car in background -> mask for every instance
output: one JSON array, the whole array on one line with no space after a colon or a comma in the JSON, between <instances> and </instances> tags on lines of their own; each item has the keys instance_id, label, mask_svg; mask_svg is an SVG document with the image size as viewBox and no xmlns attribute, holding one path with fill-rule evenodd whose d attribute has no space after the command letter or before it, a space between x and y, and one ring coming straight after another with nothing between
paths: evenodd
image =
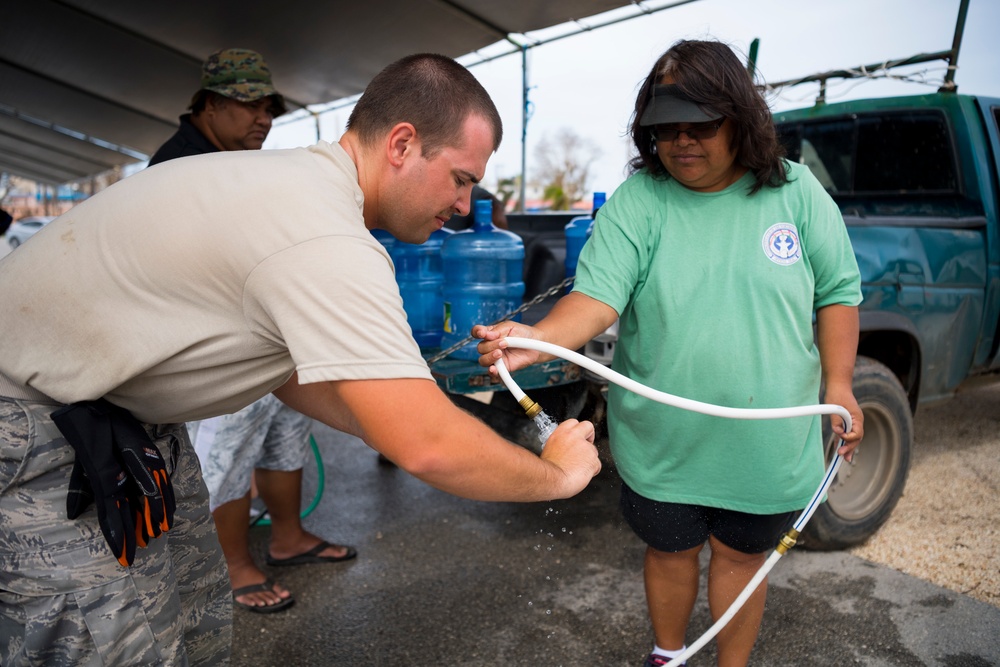
<instances>
[{"instance_id":1,"label":"car in background","mask_svg":"<svg viewBox=\"0 0 1000 667\"><path fill-rule=\"evenodd\" d=\"M26 217L12 223L6 233L6 239L12 250L17 248L55 218L54 216L36 216L34 217Z\"/></svg>"}]
</instances>

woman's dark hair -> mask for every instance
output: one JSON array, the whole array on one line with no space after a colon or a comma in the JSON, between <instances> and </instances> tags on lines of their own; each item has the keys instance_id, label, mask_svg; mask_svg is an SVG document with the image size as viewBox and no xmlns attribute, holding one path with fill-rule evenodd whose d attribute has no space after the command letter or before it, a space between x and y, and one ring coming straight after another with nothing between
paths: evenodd
<instances>
[{"instance_id":1,"label":"woman's dark hair","mask_svg":"<svg viewBox=\"0 0 1000 667\"><path fill-rule=\"evenodd\" d=\"M782 158L785 152L778 140L767 102L754 84L753 77L727 45L714 41L681 40L675 43L657 61L640 88L631 122L631 135L638 154L629 164L630 173L634 173L645 167L654 175L667 179L669 175L656 153L656 148L650 127L641 127L639 122L652 96L653 86L668 75L691 100L724 116L734 127L732 146L737 163L749 169L756 178L750 194L757 193L763 186L780 187L789 181Z\"/></svg>"},{"instance_id":2,"label":"woman's dark hair","mask_svg":"<svg viewBox=\"0 0 1000 667\"><path fill-rule=\"evenodd\" d=\"M486 90L466 68L450 58L435 54L417 54L403 58L388 66L373 78L349 116L346 128L356 131L363 145L371 146L399 122L408 122L414 125L421 139L422 152L425 157L431 157L444 147L457 145L463 136L464 122L471 115L477 115L485 119L493 129L494 151L498 148L502 138L502 122L494 104Z\"/></svg>"}]
</instances>

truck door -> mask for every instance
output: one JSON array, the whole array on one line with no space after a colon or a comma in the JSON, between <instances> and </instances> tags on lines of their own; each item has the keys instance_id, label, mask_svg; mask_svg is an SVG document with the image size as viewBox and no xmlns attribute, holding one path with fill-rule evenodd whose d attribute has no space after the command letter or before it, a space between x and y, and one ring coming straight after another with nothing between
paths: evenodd
<instances>
[{"instance_id":1,"label":"truck door","mask_svg":"<svg viewBox=\"0 0 1000 667\"><path fill-rule=\"evenodd\" d=\"M1000 369L1000 99L976 98L977 110L983 124L985 137L980 156L982 167L980 179L984 193L983 203L988 223L986 239L988 263L988 273L982 335L976 353L975 364L979 367L989 369Z\"/></svg>"}]
</instances>

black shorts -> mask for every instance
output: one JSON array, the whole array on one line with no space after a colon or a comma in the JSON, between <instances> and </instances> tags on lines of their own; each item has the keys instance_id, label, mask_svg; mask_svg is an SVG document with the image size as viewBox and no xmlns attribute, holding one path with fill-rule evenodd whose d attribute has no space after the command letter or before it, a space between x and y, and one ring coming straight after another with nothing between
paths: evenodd
<instances>
[{"instance_id":1,"label":"black shorts","mask_svg":"<svg viewBox=\"0 0 1000 667\"><path fill-rule=\"evenodd\" d=\"M704 543L711 535L732 549L748 554L763 553L774 548L783 534L794 525L798 512L791 512L767 515L760 515L703 506L654 501L640 495L623 483L621 497L621 509L626 521L635 533L648 545L656 550L673 553L687 550Z\"/></svg>"}]
</instances>

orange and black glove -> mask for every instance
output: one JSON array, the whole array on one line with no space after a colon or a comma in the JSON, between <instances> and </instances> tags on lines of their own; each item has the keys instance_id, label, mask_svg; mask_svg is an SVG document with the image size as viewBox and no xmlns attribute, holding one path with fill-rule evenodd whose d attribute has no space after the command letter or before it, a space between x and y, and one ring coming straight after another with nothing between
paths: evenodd
<instances>
[{"instance_id":1,"label":"orange and black glove","mask_svg":"<svg viewBox=\"0 0 1000 667\"><path fill-rule=\"evenodd\" d=\"M172 526L175 507L174 493L162 457L143 427L129 412L102 399L68 405L52 413L52 419L74 449L76 458L70 481L67 503L67 517L74 520L88 507L91 500L95 502L102 531L116 558L124 566L132 565L136 546L145 547L149 540L167 531Z\"/></svg>"},{"instance_id":2,"label":"orange and black glove","mask_svg":"<svg viewBox=\"0 0 1000 667\"><path fill-rule=\"evenodd\" d=\"M136 513L135 527L139 546L144 548L149 540L158 536L172 527L176 504L172 485L166 470L165 462L142 425L128 411L108 403L112 416L112 427L115 446L130 477L131 485L130 502Z\"/></svg>"},{"instance_id":3,"label":"orange and black glove","mask_svg":"<svg viewBox=\"0 0 1000 667\"><path fill-rule=\"evenodd\" d=\"M128 477L117 457L112 442L111 417L96 405L89 402L68 405L52 413L52 419L74 449L76 456L67 498L67 517L74 520L85 511L91 500L95 503L101 530L116 559L124 566L132 565L136 546L135 514L128 499Z\"/></svg>"}]
</instances>

